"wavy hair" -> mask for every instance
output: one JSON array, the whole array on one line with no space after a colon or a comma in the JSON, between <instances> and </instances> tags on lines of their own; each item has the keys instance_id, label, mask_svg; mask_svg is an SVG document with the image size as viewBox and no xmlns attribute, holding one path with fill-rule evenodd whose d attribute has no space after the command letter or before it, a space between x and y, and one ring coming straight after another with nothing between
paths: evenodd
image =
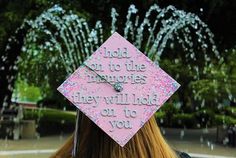
<instances>
[{"instance_id":1,"label":"wavy hair","mask_svg":"<svg viewBox=\"0 0 236 158\"><path fill-rule=\"evenodd\" d=\"M80 158L177 158L175 151L171 148L163 137L157 124L154 116L143 126L125 146L121 147L96 125L91 121L84 115L82 116L81 127L79 145L79 149L77 157ZM73 142L74 136L72 135L60 149L49 158L72 158L72 154Z\"/></svg>"}]
</instances>

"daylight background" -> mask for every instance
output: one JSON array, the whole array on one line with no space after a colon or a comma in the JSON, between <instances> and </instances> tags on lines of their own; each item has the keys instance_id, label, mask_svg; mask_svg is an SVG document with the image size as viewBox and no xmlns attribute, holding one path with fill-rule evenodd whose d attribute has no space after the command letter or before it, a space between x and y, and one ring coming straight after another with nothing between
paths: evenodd
<instances>
[{"instance_id":1,"label":"daylight background","mask_svg":"<svg viewBox=\"0 0 236 158\"><path fill-rule=\"evenodd\" d=\"M56 89L73 71L115 31L122 35L137 47L181 84L180 88L164 105L155 115L158 124L161 128L163 135L173 148L189 153L193 157L199 158L212 157L236 157L236 48L236 1L232 0L177 0L137 0L133 1L121 0L116 1L108 0L104 1L100 0L54 0L50 1L42 0L0 0L0 144L0 157L8 158L10 157L25 158L34 156L36 158L47 157L63 144L74 129L76 109Z\"/></svg>"}]
</instances>

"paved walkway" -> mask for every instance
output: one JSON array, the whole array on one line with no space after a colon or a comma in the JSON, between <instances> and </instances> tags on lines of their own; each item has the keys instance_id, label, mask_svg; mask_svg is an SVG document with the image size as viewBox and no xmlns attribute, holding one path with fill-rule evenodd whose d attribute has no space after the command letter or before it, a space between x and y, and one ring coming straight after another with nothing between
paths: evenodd
<instances>
[{"instance_id":1,"label":"paved walkway","mask_svg":"<svg viewBox=\"0 0 236 158\"><path fill-rule=\"evenodd\" d=\"M192 157L197 158L236 158L236 147L233 148L217 144L214 142L215 138L215 129L203 130L194 130L172 129L162 129L163 133L167 140L171 145L175 149L189 153ZM46 158L50 155L58 148L63 144L68 137L68 135L54 136L44 137L37 139L28 139L15 141L9 140L0 140L0 158Z\"/></svg>"},{"instance_id":2,"label":"paved walkway","mask_svg":"<svg viewBox=\"0 0 236 158\"><path fill-rule=\"evenodd\" d=\"M44 137L37 139L27 139L15 141L11 140L0 140L0 158L33 158L31 157L38 158L46 158L64 143L68 136L66 135L64 136L52 136Z\"/></svg>"},{"instance_id":3,"label":"paved walkway","mask_svg":"<svg viewBox=\"0 0 236 158\"><path fill-rule=\"evenodd\" d=\"M216 128L206 129L201 130L197 129L188 130L180 129L172 129L164 128L166 129L162 129L162 133L163 133L167 140L172 146L174 148L185 152L190 153L191 156L196 157L203 158L208 157L217 158L217 157L221 158L228 157L232 157L236 158L236 147L231 147L224 145L223 145L216 143Z\"/></svg>"}]
</instances>

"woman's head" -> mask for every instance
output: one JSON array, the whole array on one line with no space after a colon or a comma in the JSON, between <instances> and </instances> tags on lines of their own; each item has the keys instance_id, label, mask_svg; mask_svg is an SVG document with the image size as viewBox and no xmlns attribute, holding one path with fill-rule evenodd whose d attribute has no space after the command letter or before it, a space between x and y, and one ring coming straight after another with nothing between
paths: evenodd
<instances>
[{"instance_id":1,"label":"woman's head","mask_svg":"<svg viewBox=\"0 0 236 158\"><path fill-rule=\"evenodd\" d=\"M175 152L171 149L162 136L159 128L156 123L155 117L152 117L134 136L124 147L121 147L95 124L91 121L85 116L83 115L81 122L79 143L78 158L128 158L132 157L139 158L176 158ZM50 158L60 158L58 157L67 158L71 158L71 156L73 145L73 135L62 148L58 150L58 152Z\"/></svg>"}]
</instances>

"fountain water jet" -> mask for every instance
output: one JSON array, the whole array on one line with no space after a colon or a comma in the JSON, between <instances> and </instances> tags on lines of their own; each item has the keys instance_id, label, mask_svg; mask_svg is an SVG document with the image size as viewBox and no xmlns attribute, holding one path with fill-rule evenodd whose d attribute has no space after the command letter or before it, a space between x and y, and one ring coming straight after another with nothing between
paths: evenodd
<instances>
[{"instance_id":1,"label":"fountain water jet","mask_svg":"<svg viewBox=\"0 0 236 158\"><path fill-rule=\"evenodd\" d=\"M123 30L123 35L126 38L149 57L158 64L165 51L166 52L170 52L166 49L170 49L174 50L176 46L186 53L183 58L186 62L186 66L190 71L194 71L196 80L199 79L199 72L208 73L204 70L204 66L212 66L212 59L222 61L214 42L214 36L206 24L199 19L196 15L179 10L172 6L163 9L154 3L146 13L142 20L138 14L138 9L133 5L130 6L126 17L126 21L121 29L117 26L118 14L116 9L112 8L111 13L111 25L110 32L112 33L118 30ZM45 63L46 67L45 71L49 71L53 67L59 68L63 66L68 76L71 73L101 45L104 41L104 29L101 21L97 21L93 29L91 28L86 20L71 12L66 11L58 5L56 5L45 11L34 20L26 20L20 28L25 28L26 26L30 26L26 33L23 44L21 57L16 60L17 61L14 66L17 71L17 63L24 63L21 65L28 65L33 60L36 64L31 66L33 70L38 68L37 62L38 64L42 58L50 59ZM203 62L200 68L196 63L201 60ZM180 59L176 58L172 60L176 63L178 63ZM43 79L48 80L47 73ZM5 49L11 49L9 46ZM196 65L191 65L192 62Z\"/></svg>"}]
</instances>

